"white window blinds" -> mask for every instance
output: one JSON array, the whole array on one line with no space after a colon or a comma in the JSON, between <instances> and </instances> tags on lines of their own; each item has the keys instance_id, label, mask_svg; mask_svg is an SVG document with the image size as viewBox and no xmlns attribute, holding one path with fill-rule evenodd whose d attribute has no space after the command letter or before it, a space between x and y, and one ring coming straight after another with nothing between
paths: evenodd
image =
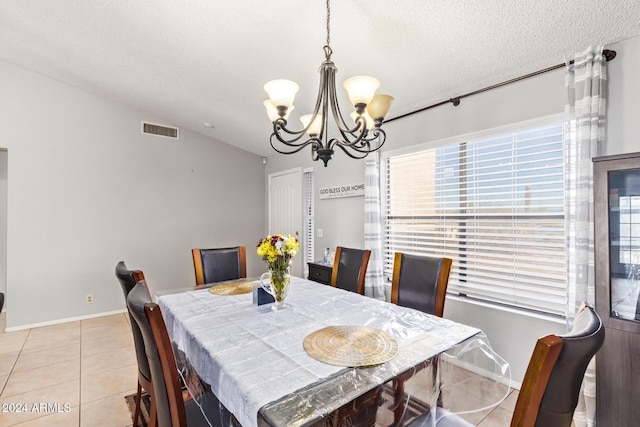
<instances>
[{"instance_id":1,"label":"white window blinds","mask_svg":"<svg viewBox=\"0 0 640 427\"><path fill-rule=\"evenodd\" d=\"M559 315L564 315L566 290L565 258L563 152L563 124L547 126L452 144L403 155L386 158L386 228L385 273L391 275L395 251L453 258L453 264L448 290L459 295Z\"/></svg>"},{"instance_id":2,"label":"white window blinds","mask_svg":"<svg viewBox=\"0 0 640 427\"><path fill-rule=\"evenodd\" d=\"M305 272L305 277L308 275L306 262L314 262L314 208L313 204L314 194L314 188L313 171L306 171L304 174L304 248Z\"/></svg>"}]
</instances>

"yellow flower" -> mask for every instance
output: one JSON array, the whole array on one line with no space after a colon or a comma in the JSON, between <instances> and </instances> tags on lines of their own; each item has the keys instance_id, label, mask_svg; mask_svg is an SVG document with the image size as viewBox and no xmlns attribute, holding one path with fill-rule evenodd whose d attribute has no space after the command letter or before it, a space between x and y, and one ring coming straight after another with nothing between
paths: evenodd
<instances>
[{"instance_id":1,"label":"yellow flower","mask_svg":"<svg viewBox=\"0 0 640 427\"><path fill-rule=\"evenodd\" d=\"M274 234L276 235L269 235L258 241L256 252L258 256L262 257L267 263L270 269L286 269L288 266L291 260L297 253L299 249L299 243L297 239L290 235Z\"/></svg>"}]
</instances>

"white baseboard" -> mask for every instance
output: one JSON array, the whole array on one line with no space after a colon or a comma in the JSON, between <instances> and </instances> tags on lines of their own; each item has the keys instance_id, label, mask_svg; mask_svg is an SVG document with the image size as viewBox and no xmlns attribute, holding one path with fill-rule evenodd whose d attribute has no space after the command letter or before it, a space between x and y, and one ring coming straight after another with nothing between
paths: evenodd
<instances>
[{"instance_id":1,"label":"white baseboard","mask_svg":"<svg viewBox=\"0 0 640 427\"><path fill-rule=\"evenodd\" d=\"M5 329L5 332L13 332L21 330L54 325L71 322L74 321L83 320L112 315L125 313L128 311L125 309L120 309L122 310L117 310L87 315L68 318L61 319L50 321L18 326Z\"/></svg>"}]
</instances>

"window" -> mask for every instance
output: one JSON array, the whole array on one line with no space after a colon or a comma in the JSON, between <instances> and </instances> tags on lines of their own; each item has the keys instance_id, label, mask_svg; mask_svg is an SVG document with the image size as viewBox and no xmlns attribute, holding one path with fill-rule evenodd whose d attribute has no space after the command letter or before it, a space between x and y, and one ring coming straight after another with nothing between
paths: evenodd
<instances>
[{"instance_id":1,"label":"window","mask_svg":"<svg viewBox=\"0 0 640 427\"><path fill-rule=\"evenodd\" d=\"M640 196L620 196L619 201L620 205L619 209L620 213L620 246L619 263L635 266L631 268L637 269L637 265L640 264L640 238L636 237L640 235Z\"/></svg>"},{"instance_id":2,"label":"window","mask_svg":"<svg viewBox=\"0 0 640 427\"><path fill-rule=\"evenodd\" d=\"M448 289L457 295L563 316L565 311L566 287L563 156L563 124L555 124L451 143L400 155L391 155L385 158L385 275L391 275L395 251L408 253L448 257L454 259Z\"/></svg>"}]
</instances>

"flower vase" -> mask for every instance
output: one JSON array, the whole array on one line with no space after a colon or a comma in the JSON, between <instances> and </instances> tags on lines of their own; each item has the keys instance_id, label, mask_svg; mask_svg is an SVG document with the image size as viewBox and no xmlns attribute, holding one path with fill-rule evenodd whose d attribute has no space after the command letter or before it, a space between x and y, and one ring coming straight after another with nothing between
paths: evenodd
<instances>
[{"instance_id":1,"label":"flower vase","mask_svg":"<svg viewBox=\"0 0 640 427\"><path fill-rule=\"evenodd\" d=\"M275 301L272 308L275 311L282 309L286 307L285 300L288 293L290 282L290 274L289 267L282 269L271 269L260 277L260 283L264 290L273 296Z\"/></svg>"}]
</instances>

